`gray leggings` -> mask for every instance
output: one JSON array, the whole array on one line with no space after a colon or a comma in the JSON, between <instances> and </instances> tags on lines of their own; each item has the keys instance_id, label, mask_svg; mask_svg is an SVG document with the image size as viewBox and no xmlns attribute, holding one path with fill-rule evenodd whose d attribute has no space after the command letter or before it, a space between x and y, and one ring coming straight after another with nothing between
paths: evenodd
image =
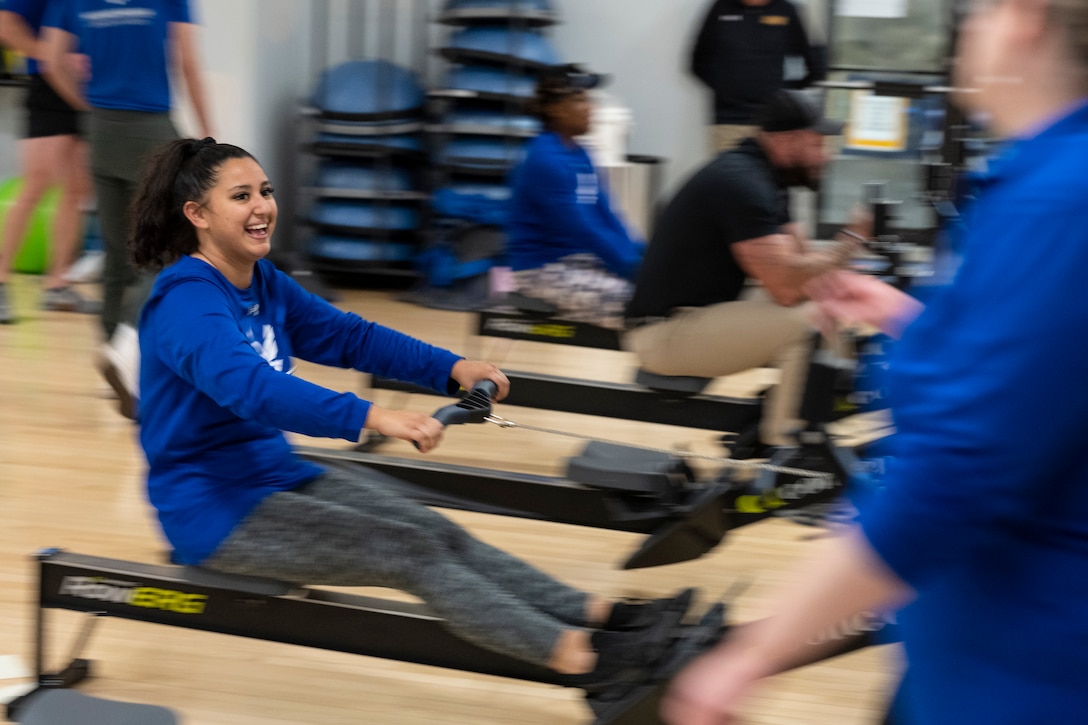
<instances>
[{"instance_id":1,"label":"gray leggings","mask_svg":"<svg viewBox=\"0 0 1088 725\"><path fill-rule=\"evenodd\" d=\"M381 586L403 590L424 600L458 635L478 645L539 665L545 665L562 630L585 625L587 594L563 584L518 559L480 541L442 515L390 490L385 474L361 467L358 473L334 469L299 489L275 493L259 504L203 566L224 572L272 578L294 583L345 586Z\"/></svg>"}]
</instances>

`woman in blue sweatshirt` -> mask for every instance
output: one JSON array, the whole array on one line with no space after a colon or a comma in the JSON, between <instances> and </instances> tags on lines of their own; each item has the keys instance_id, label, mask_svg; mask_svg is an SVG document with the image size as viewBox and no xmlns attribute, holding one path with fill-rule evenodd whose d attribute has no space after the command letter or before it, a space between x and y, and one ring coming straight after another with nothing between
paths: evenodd
<instances>
[{"instance_id":1,"label":"woman in blue sweatshirt","mask_svg":"<svg viewBox=\"0 0 1088 725\"><path fill-rule=\"evenodd\" d=\"M460 635L477 644L596 683L633 664L640 664L665 641L659 622L686 606L686 597L643 604L614 604L564 585L523 562L481 542L438 513L391 491L379 472L325 470L294 455L282 431L357 441L365 428L415 443L426 453L441 441L443 425L426 414L380 408L350 394L331 391L294 376L291 358L374 373L423 385L445 394L489 378L498 385L500 398L508 391L509 381L493 364L468 360L340 310L308 293L266 261L278 214L271 185L257 162L244 150L209 139L173 141L149 162L134 203L129 249L138 268L163 269L140 316L141 442L149 464L148 492L178 563L308 584L395 587L421 597Z\"/></svg>"},{"instance_id":2,"label":"woman in blue sweatshirt","mask_svg":"<svg viewBox=\"0 0 1088 725\"><path fill-rule=\"evenodd\" d=\"M902 336L891 362L888 384L896 429L893 460L882 487L862 509L858 526L810 563L770 616L695 664L676 681L664 708L668 723L690 725L728 722L755 681L779 669L809 636L856 613L897 608L909 673L897 697L896 724L1062 725L1085 721L1088 710L1088 461L1083 448L1088 422L1088 337L1088 306L1084 300L1088 229L1083 217L1088 181L1088 0L975 0L961 31L954 86L968 90L955 99L972 115L989 118L991 132L1007 143L973 180L974 198L961 206L962 258L950 284L928 293L926 306L875 280L838 272L810 289L825 311L840 320L870 324Z\"/></svg>"},{"instance_id":3,"label":"woman in blue sweatshirt","mask_svg":"<svg viewBox=\"0 0 1088 725\"><path fill-rule=\"evenodd\" d=\"M633 291L633 280L643 257L644 243L633 238L611 208L605 188L587 152L574 139L589 131L591 106L587 91L600 84L600 76L582 72L575 66L565 66L543 75L537 85L536 106L546 131L529 143L525 160L513 173L509 228L508 255L519 292L557 304L562 317L618 329L623 327L623 310Z\"/></svg>"}]
</instances>

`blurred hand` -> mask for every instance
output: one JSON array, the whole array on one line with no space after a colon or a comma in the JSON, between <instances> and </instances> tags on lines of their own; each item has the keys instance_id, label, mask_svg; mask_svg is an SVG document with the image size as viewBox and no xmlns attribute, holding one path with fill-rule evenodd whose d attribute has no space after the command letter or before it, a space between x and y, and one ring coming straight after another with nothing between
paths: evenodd
<instances>
[{"instance_id":1,"label":"blurred hand","mask_svg":"<svg viewBox=\"0 0 1088 725\"><path fill-rule=\"evenodd\" d=\"M923 305L905 293L873 277L845 271L833 271L810 280L805 289L806 294L819 306L820 312L845 325L861 324L875 327L894 336L898 336L906 325L921 313Z\"/></svg>"},{"instance_id":2,"label":"blurred hand","mask_svg":"<svg viewBox=\"0 0 1088 725\"><path fill-rule=\"evenodd\" d=\"M492 380L498 388L495 398L496 401L501 400L509 393L510 382L503 372L495 365L487 362L462 359L455 364L451 372L451 377L468 391L477 383L484 380Z\"/></svg>"},{"instance_id":3,"label":"blurred hand","mask_svg":"<svg viewBox=\"0 0 1088 725\"><path fill-rule=\"evenodd\" d=\"M863 249L861 243L854 239L850 238L839 238L822 253L826 255L831 259L831 267L834 269L840 269L848 265L857 253Z\"/></svg>"},{"instance_id":4,"label":"blurred hand","mask_svg":"<svg viewBox=\"0 0 1088 725\"><path fill-rule=\"evenodd\" d=\"M873 238L874 223L874 219L870 209L863 205L859 204L855 204L851 209L849 222L846 226L847 229L868 239Z\"/></svg>"},{"instance_id":5,"label":"blurred hand","mask_svg":"<svg viewBox=\"0 0 1088 725\"><path fill-rule=\"evenodd\" d=\"M81 86L91 79L91 61L89 56L85 54L72 52L65 55L68 70Z\"/></svg>"},{"instance_id":6,"label":"blurred hand","mask_svg":"<svg viewBox=\"0 0 1088 725\"><path fill-rule=\"evenodd\" d=\"M434 449L442 440L444 427L437 419L425 413L385 409L371 404L365 427L387 436L415 443L420 451L425 453Z\"/></svg>"},{"instance_id":7,"label":"blurred hand","mask_svg":"<svg viewBox=\"0 0 1088 725\"><path fill-rule=\"evenodd\" d=\"M749 672L739 656L731 652L727 644L699 658L685 668L674 680L662 701L660 713L664 722L670 725L725 725L736 722L736 715L741 701L758 680L754 672Z\"/></svg>"}]
</instances>

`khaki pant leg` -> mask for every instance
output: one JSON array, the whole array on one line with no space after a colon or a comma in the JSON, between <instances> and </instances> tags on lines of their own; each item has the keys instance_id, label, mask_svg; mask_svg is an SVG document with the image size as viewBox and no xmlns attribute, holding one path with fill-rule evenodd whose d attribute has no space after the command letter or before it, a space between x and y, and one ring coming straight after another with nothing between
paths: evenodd
<instances>
[{"instance_id":1,"label":"khaki pant leg","mask_svg":"<svg viewBox=\"0 0 1088 725\"><path fill-rule=\"evenodd\" d=\"M717 154L734 148L744 139L754 135L758 130L758 126L750 125L718 124L711 127L711 152Z\"/></svg>"},{"instance_id":2,"label":"khaki pant leg","mask_svg":"<svg viewBox=\"0 0 1088 725\"><path fill-rule=\"evenodd\" d=\"M781 445L790 441L783 435L802 421L797 418L805 382L812 334L806 306L784 307L771 302L756 300L740 300L705 307L680 310L666 321L631 330L625 337L623 345L638 356L642 369L661 375L692 376L713 378L737 373L757 367L773 366L781 371L781 382L769 392L761 428L761 437L766 444Z\"/></svg>"}]
</instances>

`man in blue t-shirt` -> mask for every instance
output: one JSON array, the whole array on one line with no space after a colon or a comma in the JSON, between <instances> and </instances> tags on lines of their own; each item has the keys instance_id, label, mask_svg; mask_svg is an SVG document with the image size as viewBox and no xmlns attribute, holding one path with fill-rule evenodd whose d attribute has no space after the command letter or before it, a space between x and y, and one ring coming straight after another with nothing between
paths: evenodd
<instances>
[{"instance_id":1,"label":"man in blue t-shirt","mask_svg":"<svg viewBox=\"0 0 1088 725\"><path fill-rule=\"evenodd\" d=\"M43 21L45 74L58 93L74 107L89 110L88 135L91 147L91 164L105 254L102 326L107 342L99 350L99 367L119 397L122 415L136 417L138 353L134 322L151 288L152 276L138 276L129 263L126 244L129 225L128 210L140 173L142 160L163 144L179 136L171 121L170 71L183 78L202 137L212 132L198 59L194 21L188 0L129 0L122 4L109 0L53 0ZM77 51L89 57L90 75L85 87L60 62L68 51Z\"/></svg>"},{"instance_id":2,"label":"man in blue t-shirt","mask_svg":"<svg viewBox=\"0 0 1088 725\"><path fill-rule=\"evenodd\" d=\"M606 189L586 150L574 140L589 131L591 103L587 92L601 83L601 76L583 72L578 66L564 66L544 75L537 84L536 106L546 130L528 145L526 158L513 174L510 212L508 254L518 290L529 296L544 299L556 305L564 318L620 329L623 324L623 310L632 290L632 282L643 257L644 242L633 238L611 208Z\"/></svg>"}]
</instances>

